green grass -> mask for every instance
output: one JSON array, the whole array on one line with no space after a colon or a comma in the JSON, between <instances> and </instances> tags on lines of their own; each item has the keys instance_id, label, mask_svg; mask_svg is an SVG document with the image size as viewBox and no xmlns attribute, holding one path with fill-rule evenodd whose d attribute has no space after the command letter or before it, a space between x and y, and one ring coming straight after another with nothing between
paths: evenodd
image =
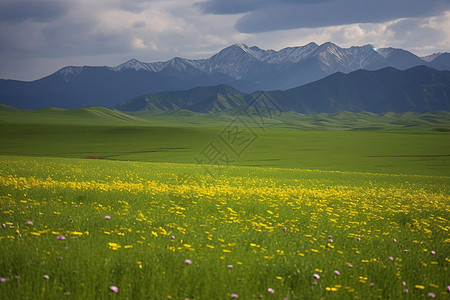
<instances>
[{"instance_id":1,"label":"green grass","mask_svg":"<svg viewBox=\"0 0 450 300\"><path fill-rule=\"evenodd\" d=\"M448 297L449 262L450 176L449 133L435 128L447 128L446 114L429 116L350 114L311 116L295 116L287 114L277 119L266 120L266 127L260 128L247 118L243 118L255 135L254 141L238 156L219 138L236 116L224 115L208 116L182 112L171 115L127 115L102 109L18 111L3 108L0 117L0 225L0 278L0 299L230 299L232 294L238 294L240 299L372 299L425 298L430 292L440 298ZM232 160L228 165L211 166L193 163L211 141ZM363 131L359 130L381 119L382 131ZM109 286L117 286L120 291L116 295ZM314 274L320 275L315 286Z\"/></svg>"},{"instance_id":2,"label":"green grass","mask_svg":"<svg viewBox=\"0 0 450 300\"><path fill-rule=\"evenodd\" d=\"M6 228L0 229L0 277L10 279L0 284L0 299L62 299L68 291L74 299L226 299L237 293L241 299L281 299L285 297L291 299L420 298L430 293L446 298L449 274L448 227L450 197L448 177L385 175L271 168L231 167L214 169L213 176L206 174L200 165L47 158L0 157L2 168L0 175L0 217ZM119 288L118 295L108 289L113 285ZM313 274L321 275L315 286ZM274 295L267 291L274 288ZM193 264L185 264L187 258Z\"/></svg>"},{"instance_id":3,"label":"green grass","mask_svg":"<svg viewBox=\"0 0 450 300\"><path fill-rule=\"evenodd\" d=\"M331 114L301 114L293 112L262 112L249 109L247 113L253 114L250 118L242 108L236 108L220 113L198 113L185 110L181 110L164 113L140 112L125 113L101 107L95 107L76 109L49 108L34 110L23 110L0 104L0 123L65 124L116 125L125 126L129 125L140 126L177 126L190 127L194 126L205 127L223 127L229 124L235 117L239 116L251 127L257 127L254 121L264 122L264 126L268 128L282 128L306 130L356 130L371 131L375 130L404 131L431 131L450 132L450 112L440 111L432 113L396 113L388 112L381 114L377 114L366 112L357 113L347 112L342 112ZM260 119L261 114L266 117Z\"/></svg>"},{"instance_id":4,"label":"green grass","mask_svg":"<svg viewBox=\"0 0 450 300\"><path fill-rule=\"evenodd\" d=\"M384 130L369 131L353 130L333 130L351 125L353 129L360 129L367 125L367 118L385 120L378 125L393 129L386 124L395 120L399 123L405 122L409 115L387 114L383 115L342 113L334 115L302 116L287 113L279 117L290 121L281 121L277 119L266 119L264 128L259 127L247 117L240 117L250 127L256 139L238 156L218 137L236 117L228 115L209 116L189 113L186 117L180 112L170 115L143 115L131 116L100 108L73 110L61 110L51 109L32 111L4 111L0 118L0 155L40 156L76 158L91 157L103 157L107 159L159 162L194 163L199 154L211 141L227 156L227 164L247 166L263 166L385 173L443 175L450 176L450 133L433 130L423 130L428 127L414 127L422 130L404 130L400 131ZM294 127L301 123L303 127L315 128L314 122L326 122L319 130L300 130ZM445 127L446 113L437 113L444 119L434 116L440 125L435 126ZM432 125L433 120L425 114L420 117Z\"/></svg>"}]
</instances>

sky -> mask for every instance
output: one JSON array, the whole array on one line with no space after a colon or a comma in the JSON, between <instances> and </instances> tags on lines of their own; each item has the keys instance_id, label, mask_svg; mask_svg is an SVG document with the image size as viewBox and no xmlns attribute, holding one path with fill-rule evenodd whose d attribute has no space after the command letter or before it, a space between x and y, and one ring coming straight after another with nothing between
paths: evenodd
<instances>
[{"instance_id":1,"label":"sky","mask_svg":"<svg viewBox=\"0 0 450 300\"><path fill-rule=\"evenodd\" d=\"M319 44L330 41L342 47L360 46L373 43L377 48L388 47L401 48L422 56L438 52L450 52L450 0L250 0L0 0L0 78L31 81L49 75L61 68L70 65L115 66L134 58L144 62L165 61L177 56L190 59L207 58L230 45L240 43L265 49L279 50L286 47L305 45L313 41Z\"/></svg>"}]
</instances>

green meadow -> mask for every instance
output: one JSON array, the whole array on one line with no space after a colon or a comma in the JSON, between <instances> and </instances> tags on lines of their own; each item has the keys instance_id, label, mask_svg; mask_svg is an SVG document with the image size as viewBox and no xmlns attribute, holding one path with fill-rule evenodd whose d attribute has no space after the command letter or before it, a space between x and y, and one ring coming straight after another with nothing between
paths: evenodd
<instances>
[{"instance_id":1,"label":"green meadow","mask_svg":"<svg viewBox=\"0 0 450 300\"><path fill-rule=\"evenodd\" d=\"M207 115L184 112L169 114L126 114L99 108L72 110L51 109L24 111L1 106L0 116L0 299L349 299L399 299L448 298L450 291L450 223L450 163L449 114L442 112L431 114L367 114L301 115L288 113L259 120L239 113Z\"/></svg>"},{"instance_id":2,"label":"green meadow","mask_svg":"<svg viewBox=\"0 0 450 300\"><path fill-rule=\"evenodd\" d=\"M224 154L223 165L231 165L349 171L397 174L450 175L450 113L422 114L390 114L378 115L366 113L359 114L343 113L332 115L321 114L312 116L289 113L266 119L259 123L245 115L215 115L187 113L150 115L146 114L129 115L101 108L67 110L47 109L32 111L0 111L0 155L14 155L75 158L93 157L120 160L155 162L196 163L195 159L212 141ZM240 127L248 126L247 135L252 140L236 153L220 136L237 117L241 120Z\"/></svg>"}]
</instances>

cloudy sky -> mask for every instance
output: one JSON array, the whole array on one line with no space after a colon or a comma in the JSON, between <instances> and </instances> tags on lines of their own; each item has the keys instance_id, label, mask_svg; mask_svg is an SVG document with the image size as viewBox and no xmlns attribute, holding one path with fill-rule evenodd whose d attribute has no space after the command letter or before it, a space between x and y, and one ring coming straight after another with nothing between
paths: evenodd
<instances>
[{"instance_id":1,"label":"cloudy sky","mask_svg":"<svg viewBox=\"0 0 450 300\"><path fill-rule=\"evenodd\" d=\"M290 46L301 46L313 41L319 44L330 41L342 47L357 45L373 44L379 47L394 47L406 49L418 55L427 55L436 52L450 52L450 0L146 0L0 0L0 78L32 80L48 75L67 65L103 65L114 66L133 58L146 62L163 61L177 56L187 58L207 58L225 47L237 43L244 43L250 46L256 45L261 48L278 50Z\"/></svg>"}]
</instances>

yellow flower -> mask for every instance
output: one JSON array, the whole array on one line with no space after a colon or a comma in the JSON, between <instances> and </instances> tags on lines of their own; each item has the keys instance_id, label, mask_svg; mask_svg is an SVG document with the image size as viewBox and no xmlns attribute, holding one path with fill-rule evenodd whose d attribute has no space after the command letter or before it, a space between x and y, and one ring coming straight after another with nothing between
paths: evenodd
<instances>
[{"instance_id":1,"label":"yellow flower","mask_svg":"<svg viewBox=\"0 0 450 300\"><path fill-rule=\"evenodd\" d=\"M108 245L111 250L117 250L121 248L121 245L113 242L109 242Z\"/></svg>"},{"instance_id":2,"label":"yellow flower","mask_svg":"<svg viewBox=\"0 0 450 300\"><path fill-rule=\"evenodd\" d=\"M425 286L421 285L415 285L415 288L419 289L423 289L421 290L425 289Z\"/></svg>"}]
</instances>

